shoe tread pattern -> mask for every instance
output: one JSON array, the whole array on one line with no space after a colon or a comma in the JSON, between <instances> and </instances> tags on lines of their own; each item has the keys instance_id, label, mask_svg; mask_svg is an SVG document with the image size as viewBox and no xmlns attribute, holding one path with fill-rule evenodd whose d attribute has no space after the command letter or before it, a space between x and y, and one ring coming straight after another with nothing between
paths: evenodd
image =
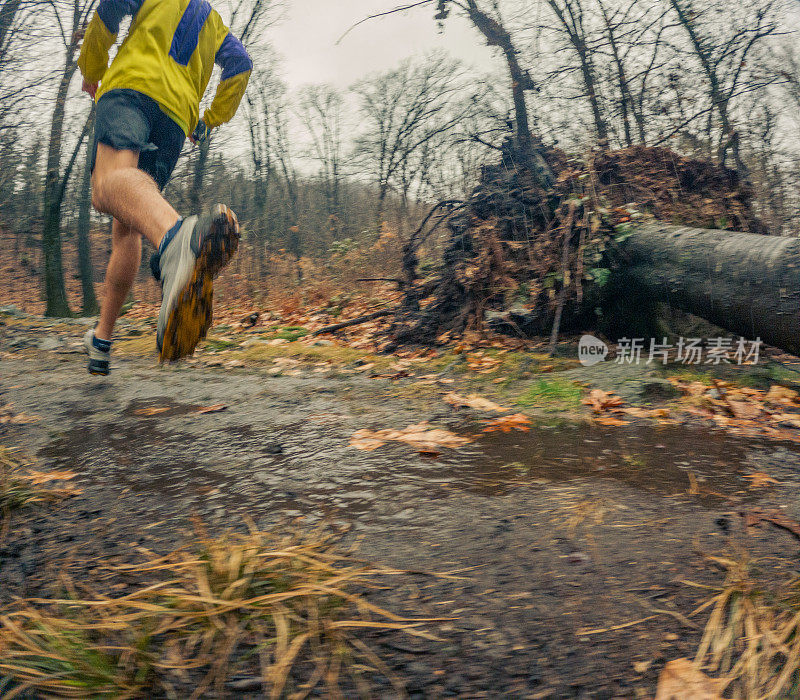
<instances>
[{"instance_id":1,"label":"shoe tread pattern","mask_svg":"<svg viewBox=\"0 0 800 700\"><path fill-rule=\"evenodd\" d=\"M234 212L224 205L219 204L214 207L208 231L200 242L200 249L191 279L181 292L178 301L167 320L160 355L160 361L174 361L192 354L200 341L205 338L211 326L213 317L213 279L228 263L238 249L239 239L239 225Z\"/></svg>"}]
</instances>

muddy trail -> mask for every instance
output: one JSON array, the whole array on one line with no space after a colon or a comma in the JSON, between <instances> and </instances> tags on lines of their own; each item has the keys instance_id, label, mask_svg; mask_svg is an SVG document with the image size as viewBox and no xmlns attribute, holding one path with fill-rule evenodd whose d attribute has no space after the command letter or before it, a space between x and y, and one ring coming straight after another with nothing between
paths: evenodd
<instances>
[{"instance_id":1,"label":"muddy trail","mask_svg":"<svg viewBox=\"0 0 800 700\"><path fill-rule=\"evenodd\" d=\"M739 512L752 508L783 508L788 517L800 517L799 446L686 425L660 426L643 420L617 428L558 418L536 420L530 431L484 433L477 417L455 411L408 381L301 370L292 376L272 376L258 368L158 367L151 358L120 357L110 378L88 377L75 346L83 327L73 323L52 343L29 343L7 329L1 340L0 402L36 419L0 425L3 444L23 446L44 468L75 470L81 494L51 507L17 513L0 547L0 598L41 595L63 566L80 567L131 544L158 551L180 544L196 515L211 529L240 528L247 516L264 529L288 522L348 526L363 558L401 569L461 573L453 580L400 579L395 587L375 593L381 603L410 614L447 618L435 626L442 641L377 641L382 655L405 681L411 697L652 698L659 671L668 660L693 655L705 620L686 617L709 593L685 583L719 584L720 576L703 555L730 551L732 539L776 567L793 566L798 544L785 530L744 528ZM470 438L469 444L431 454L394 441L367 453L351 447L352 434L361 429L400 429L422 421ZM752 489L752 473L767 473L779 486ZM221 404L226 410L202 413L201 408Z\"/></svg>"}]
</instances>

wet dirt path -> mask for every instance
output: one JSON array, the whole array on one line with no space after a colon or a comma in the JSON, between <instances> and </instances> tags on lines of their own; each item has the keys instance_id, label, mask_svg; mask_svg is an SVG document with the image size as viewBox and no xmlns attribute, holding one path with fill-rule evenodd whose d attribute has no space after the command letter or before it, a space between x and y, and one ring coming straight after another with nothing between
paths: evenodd
<instances>
[{"instance_id":1,"label":"wet dirt path","mask_svg":"<svg viewBox=\"0 0 800 700\"><path fill-rule=\"evenodd\" d=\"M466 420L440 401L410 392L400 399L389 381L349 376L270 377L256 370L224 371L158 367L142 360L120 361L110 379L86 377L81 356L41 352L20 359L6 358L0 366L0 401L40 419L30 424L4 427L4 441L24 446L48 468L76 470L83 495L11 535L11 544L0 550L0 583L33 590L50 554L42 541L55 521L63 530L64 553L97 536L106 547L156 531L178 539L194 513L213 527L237 527L247 515L264 528L290 518L350 524L363 556L400 568L439 571L465 570L464 579L420 585L410 580L383 594L387 604L418 614L453 617L439 626L443 641L390 649L394 664L409 680L410 693L419 697L647 697L665 660L692 654L700 624L682 618L703 596L680 581L717 582L699 552L720 552L741 528L737 510L752 504L789 506L787 512L797 518L800 473L792 447L731 438L722 433L642 424L619 428L567 423L535 426L531 431L480 435L480 424ZM477 438L467 446L429 459L407 445L391 443L371 453L349 446L351 434L362 428L400 428L423 421ZM758 530L747 539L754 551L764 555L797 551L787 534ZM781 480L780 490L751 491L744 476L759 470ZM225 411L199 414L198 407L225 403Z\"/></svg>"}]
</instances>

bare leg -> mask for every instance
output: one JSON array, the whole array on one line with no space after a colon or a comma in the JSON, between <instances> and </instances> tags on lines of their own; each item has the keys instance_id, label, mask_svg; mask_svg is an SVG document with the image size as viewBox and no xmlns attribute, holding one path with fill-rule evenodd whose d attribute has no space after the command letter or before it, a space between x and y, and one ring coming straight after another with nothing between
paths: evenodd
<instances>
[{"instance_id":1,"label":"bare leg","mask_svg":"<svg viewBox=\"0 0 800 700\"><path fill-rule=\"evenodd\" d=\"M116 220L144 236L157 248L166 232L181 218L160 193L154 180L148 175L137 168L139 154L135 151L115 149L101 142L98 146L94 171L92 177L92 203L98 211L112 215Z\"/></svg>"},{"instance_id":2,"label":"bare leg","mask_svg":"<svg viewBox=\"0 0 800 700\"><path fill-rule=\"evenodd\" d=\"M141 235L136 231L114 219L112 230L112 251L105 277L105 291L102 303L99 322L95 331L96 337L106 340L111 340L114 326L120 311L130 292L140 265L142 249Z\"/></svg>"}]
</instances>

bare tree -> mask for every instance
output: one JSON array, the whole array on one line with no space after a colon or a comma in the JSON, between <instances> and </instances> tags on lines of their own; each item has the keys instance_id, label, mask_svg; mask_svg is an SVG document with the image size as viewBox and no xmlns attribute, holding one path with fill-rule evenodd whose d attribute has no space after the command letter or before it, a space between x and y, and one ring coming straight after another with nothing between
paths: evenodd
<instances>
[{"instance_id":1,"label":"bare tree","mask_svg":"<svg viewBox=\"0 0 800 700\"><path fill-rule=\"evenodd\" d=\"M500 15L498 0L489 1L490 9L480 6L476 0L436 0L438 9L435 19L443 21L448 17L451 7L456 7L463 13L483 36L488 46L498 47L502 51L509 73L512 98L514 109L514 126L517 150L520 156L527 159L544 187L549 188L554 182L553 173L539 151L542 139L532 133L526 97L526 92L535 90L536 86L529 70L524 68L519 61L519 51Z\"/></svg>"},{"instance_id":2,"label":"bare tree","mask_svg":"<svg viewBox=\"0 0 800 700\"><path fill-rule=\"evenodd\" d=\"M0 8L0 69L2 69L7 50L12 27L22 5L24 0L6 0Z\"/></svg>"},{"instance_id":3,"label":"bare tree","mask_svg":"<svg viewBox=\"0 0 800 700\"><path fill-rule=\"evenodd\" d=\"M44 256L44 280L46 303L46 316L69 316L70 312L64 284L61 238L61 210L67 185L81 145L89 130L90 120L86 120L66 165L62 168L63 137L67 98L71 81L77 69L77 58L83 31L95 6L96 0L70 0L68 9L56 3L54 10L64 48L64 58L62 71L57 87L50 131L45 178L42 243Z\"/></svg>"},{"instance_id":4,"label":"bare tree","mask_svg":"<svg viewBox=\"0 0 800 700\"><path fill-rule=\"evenodd\" d=\"M78 202L77 240L78 268L82 286L82 294L83 300L81 312L83 316L93 316L100 310L94 290L94 275L91 257L90 232L91 224L91 166L92 134L95 112L93 104L88 120L90 125L84 162L84 168L79 188Z\"/></svg>"},{"instance_id":5,"label":"bare tree","mask_svg":"<svg viewBox=\"0 0 800 700\"><path fill-rule=\"evenodd\" d=\"M266 41L266 31L276 20L281 3L276 0L229 0L230 24L231 30L245 46L250 54L259 58L262 52L270 50ZM189 201L194 211L199 211L202 205L202 195L209 162L211 144L212 138L199 145L194 159L192 180L189 195ZM260 70L260 66L254 61L254 71Z\"/></svg>"},{"instance_id":6,"label":"bare tree","mask_svg":"<svg viewBox=\"0 0 800 700\"><path fill-rule=\"evenodd\" d=\"M752 56L765 38L778 33L778 12L781 0L769 0L734 8L727 3L721 5L715 0L699 5L691 0L667 0L689 40L693 54L698 62L706 82L712 110L719 119L721 129L716 154L720 163L726 163L728 154L732 155L735 168L743 175L748 174L741 152L741 138L734 113L732 101L739 95L760 88L774 80L776 76L760 76L747 69ZM725 13L722 21L719 10Z\"/></svg>"},{"instance_id":7,"label":"bare tree","mask_svg":"<svg viewBox=\"0 0 800 700\"><path fill-rule=\"evenodd\" d=\"M259 264L263 263L265 250L273 220L267 216L273 181L274 170L272 138L273 104L273 97L285 90L284 86L273 78L269 72L259 73L251 79L246 95L245 111L250 137L250 152L253 168L254 206L256 213L255 232L259 245Z\"/></svg>"},{"instance_id":8,"label":"bare tree","mask_svg":"<svg viewBox=\"0 0 800 700\"><path fill-rule=\"evenodd\" d=\"M321 182L323 186L332 235L337 236L341 223L341 194L343 175L343 143L342 124L344 100L342 94L330 85L313 85L307 87L302 93L299 100L299 117L311 140L311 155L318 164Z\"/></svg>"},{"instance_id":9,"label":"bare tree","mask_svg":"<svg viewBox=\"0 0 800 700\"><path fill-rule=\"evenodd\" d=\"M295 155L289 133L289 111L288 104L282 101L276 101L273 110L274 117L271 123L272 131L271 139L273 152L277 167L282 177L279 180L289 206L289 224L287 228L288 246L289 250L294 256L297 263L298 278L302 278L302 272L299 263L304 251L303 238L301 231L300 200L300 178L294 159Z\"/></svg>"},{"instance_id":10,"label":"bare tree","mask_svg":"<svg viewBox=\"0 0 800 700\"><path fill-rule=\"evenodd\" d=\"M551 9L557 20L562 31L575 54L586 97L589 103L596 132L597 140L607 145L609 133L599 88L599 83L595 65L594 52L587 28L586 12L582 0L547 0L547 4Z\"/></svg>"},{"instance_id":11,"label":"bare tree","mask_svg":"<svg viewBox=\"0 0 800 700\"><path fill-rule=\"evenodd\" d=\"M428 143L454 128L462 117L451 109L461 87L458 64L444 55L433 55L418 63L405 59L397 69L370 77L356 84L352 89L359 99L363 129L356 139L356 152L377 188L377 200L376 215L379 227L384 217L387 197L393 186L408 184L410 162Z\"/></svg>"}]
</instances>

